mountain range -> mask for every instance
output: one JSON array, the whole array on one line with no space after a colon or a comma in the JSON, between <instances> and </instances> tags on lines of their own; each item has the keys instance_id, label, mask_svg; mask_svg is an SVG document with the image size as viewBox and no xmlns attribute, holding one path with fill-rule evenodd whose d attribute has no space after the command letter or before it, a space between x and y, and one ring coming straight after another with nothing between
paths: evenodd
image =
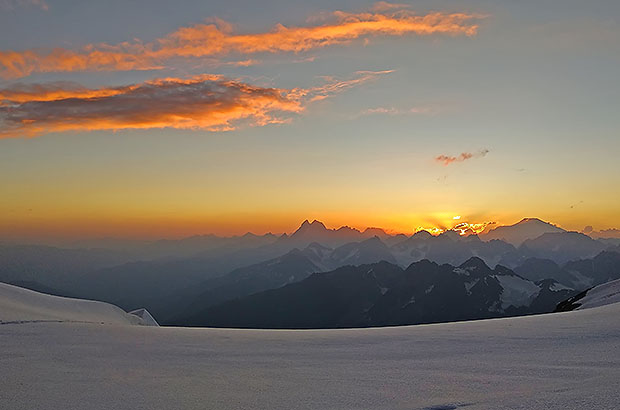
<instances>
[{"instance_id":1,"label":"mountain range","mask_svg":"<svg viewBox=\"0 0 620 410\"><path fill-rule=\"evenodd\" d=\"M345 266L326 273L316 273L299 282L224 303L192 314L177 321L177 325L209 327L272 328L332 328L419 324L520 315L552 311L559 302L575 294L574 290L551 279L534 282L521 277L509 269L501 266L491 269L479 258L473 257L457 267L446 264L441 265L427 260L414 263L405 269L387 262L355 266Z\"/></svg>"},{"instance_id":2,"label":"mountain range","mask_svg":"<svg viewBox=\"0 0 620 410\"><path fill-rule=\"evenodd\" d=\"M347 227L328 229L319 221L306 221L291 235L247 235L225 238L212 235L199 236L176 241L132 242L133 246L105 249L67 249L29 245L0 245L0 281L58 295L94 299L115 304L128 311L145 306L161 323L170 323L228 302L305 281L315 273L326 273L345 267L356 267L384 262L406 272L416 261L429 260L440 266L449 265L456 267L473 258L495 269L507 269L540 287L547 279L549 286L563 287L576 292L619 276L617 258L620 247L576 232L569 232L535 218L527 218L514 225L496 228L480 235L461 236L454 230L435 236L423 230L412 235L391 235L375 227L362 231ZM492 313L510 314L531 311L521 306L512 310Z\"/></svg>"}]
</instances>

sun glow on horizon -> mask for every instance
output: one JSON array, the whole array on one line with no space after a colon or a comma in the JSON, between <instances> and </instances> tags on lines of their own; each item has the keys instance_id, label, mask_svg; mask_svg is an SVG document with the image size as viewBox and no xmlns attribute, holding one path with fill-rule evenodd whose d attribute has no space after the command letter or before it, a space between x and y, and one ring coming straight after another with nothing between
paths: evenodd
<instances>
[{"instance_id":1,"label":"sun glow on horizon","mask_svg":"<svg viewBox=\"0 0 620 410\"><path fill-rule=\"evenodd\" d=\"M282 6L277 2L248 2L244 8L209 3L154 6L147 17L137 2L123 2L123 10L95 1L68 14L65 6L50 5L44 16L22 6L28 1L9 0L21 10L0 13L0 175L0 241L28 241L82 238L176 239L198 235L234 235L294 232L305 219L322 221L329 229L379 227L389 234L411 234L424 230L436 236L448 230L467 237L532 216L578 232L591 225L595 231L618 228L620 175L617 154L620 150L616 62L617 33L604 24L614 10L574 3L569 9L557 1L555 24L543 25L537 7L476 1L460 6L385 3L360 5L342 1ZM574 26L575 7L587 24ZM518 9L520 19L509 18ZM588 64L581 62L587 50Z\"/></svg>"}]
</instances>

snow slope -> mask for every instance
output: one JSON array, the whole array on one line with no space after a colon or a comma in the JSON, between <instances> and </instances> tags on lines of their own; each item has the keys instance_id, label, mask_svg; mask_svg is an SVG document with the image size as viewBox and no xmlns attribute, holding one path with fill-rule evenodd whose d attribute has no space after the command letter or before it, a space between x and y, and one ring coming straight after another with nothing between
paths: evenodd
<instances>
[{"instance_id":1,"label":"snow slope","mask_svg":"<svg viewBox=\"0 0 620 410\"><path fill-rule=\"evenodd\" d=\"M599 285L589 290L584 297L575 302L581 305L575 309L578 310L592 308L620 302L620 279L616 280Z\"/></svg>"},{"instance_id":2,"label":"snow slope","mask_svg":"<svg viewBox=\"0 0 620 410\"><path fill-rule=\"evenodd\" d=\"M138 316L127 313L115 306L107 303L87 300L67 298L49 295L18 287L0 282L0 324L16 322L39 322L44 321L101 323L122 325L135 324L144 324L142 319Z\"/></svg>"},{"instance_id":3,"label":"snow slope","mask_svg":"<svg viewBox=\"0 0 620 410\"><path fill-rule=\"evenodd\" d=\"M142 319L142 323L141 324L149 326L159 326L159 324L153 317L149 312L149 311L143 308L139 308L128 313L134 315Z\"/></svg>"},{"instance_id":4,"label":"snow slope","mask_svg":"<svg viewBox=\"0 0 620 410\"><path fill-rule=\"evenodd\" d=\"M538 294L540 292L541 288L531 281L527 280L515 275L495 275L495 278L499 281L500 285L503 289L500 297L502 302L502 309L506 309L510 306L520 307L529 305Z\"/></svg>"},{"instance_id":5,"label":"snow slope","mask_svg":"<svg viewBox=\"0 0 620 410\"><path fill-rule=\"evenodd\" d=\"M616 409L620 399L620 356L618 352L620 303L579 311L517 318L389 328L303 331L280 331L99 325L86 323L32 323L0 325L0 407L15 410L94 409L324 409L494 409Z\"/></svg>"}]
</instances>

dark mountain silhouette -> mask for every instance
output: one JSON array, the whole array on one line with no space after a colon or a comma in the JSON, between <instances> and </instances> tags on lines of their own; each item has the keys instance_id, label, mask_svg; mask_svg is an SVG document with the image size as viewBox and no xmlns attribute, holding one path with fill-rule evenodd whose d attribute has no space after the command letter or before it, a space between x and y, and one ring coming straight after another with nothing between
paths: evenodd
<instances>
[{"instance_id":1,"label":"dark mountain silhouette","mask_svg":"<svg viewBox=\"0 0 620 410\"><path fill-rule=\"evenodd\" d=\"M328 273L316 273L302 281L221 304L178 320L179 325L256 328L329 328L397 325L473 319L552 311L558 302L567 298L572 292L569 288L554 289L555 281L537 284L522 278L509 269L499 266L492 270L479 258L471 258L460 266L442 265L425 260L412 264L406 269L387 262L363 265L342 267Z\"/></svg>"},{"instance_id":2,"label":"dark mountain silhouette","mask_svg":"<svg viewBox=\"0 0 620 410\"><path fill-rule=\"evenodd\" d=\"M451 230L436 237L425 231L420 231L409 238L392 246L390 249L401 266L407 266L416 261L427 259L440 263L446 263L457 265L474 256L480 257L488 264L494 266L500 262L505 256L515 253L516 249L511 245L500 240L482 241L475 235L464 237Z\"/></svg>"},{"instance_id":3,"label":"dark mountain silhouette","mask_svg":"<svg viewBox=\"0 0 620 410\"><path fill-rule=\"evenodd\" d=\"M45 287L55 288L64 286L78 277L105 267L109 267L121 264L132 259L127 253L100 249L63 249L49 246L33 245L0 245L0 281L8 283L18 282L34 282Z\"/></svg>"},{"instance_id":4,"label":"dark mountain silhouette","mask_svg":"<svg viewBox=\"0 0 620 410\"><path fill-rule=\"evenodd\" d=\"M301 251L295 249L281 257L235 270L226 275L208 280L197 285L188 295L195 294L193 302L184 308L185 314L203 310L211 306L230 300L253 294L264 290L278 288L305 279L311 274L323 270L316 265ZM181 311L169 310L160 320L164 322L179 315Z\"/></svg>"},{"instance_id":5,"label":"dark mountain silhouette","mask_svg":"<svg viewBox=\"0 0 620 410\"><path fill-rule=\"evenodd\" d=\"M396 263L396 260L388 248L377 236L360 242L351 242L334 249L328 256L321 261L326 270L335 268L346 265L359 265L384 261Z\"/></svg>"},{"instance_id":6,"label":"dark mountain silhouette","mask_svg":"<svg viewBox=\"0 0 620 410\"><path fill-rule=\"evenodd\" d=\"M603 251L593 258L574 260L560 265L549 259L531 258L526 260L514 270L520 275L534 281L551 278L562 284L577 290L581 290L620 278L620 253L615 251Z\"/></svg>"},{"instance_id":7,"label":"dark mountain silhouette","mask_svg":"<svg viewBox=\"0 0 620 410\"><path fill-rule=\"evenodd\" d=\"M376 236L383 240L392 238L394 236L386 234L382 229L376 228L368 228L362 232L356 229L347 226L343 226L337 229L328 229L322 222L315 220L312 222L305 220L297 230L289 236L283 235L279 240L279 242L288 244L290 246L302 249L313 243L318 243L325 246L334 248L352 242L357 242L372 238Z\"/></svg>"},{"instance_id":8,"label":"dark mountain silhouette","mask_svg":"<svg viewBox=\"0 0 620 410\"><path fill-rule=\"evenodd\" d=\"M521 265L514 269L516 273L525 278L534 281L538 281L546 279L553 279L558 282L576 289L580 288L580 279L566 270L562 269L562 267L553 261L548 259L534 258L529 258Z\"/></svg>"},{"instance_id":9,"label":"dark mountain silhouette","mask_svg":"<svg viewBox=\"0 0 620 410\"><path fill-rule=\"evenodd\" d=\"M534 239L526 240L519 248L520 254L526 256L550 259L560 264L573 260L593 257L605 249L607 246L599 242L582 233L574 232L559 232L555 233L546 233Z\"/></svg>"},{"instance_id":10,"label":"dark mountain silhouette","mask_svg":"<svg viewBox=\"0 0 620 410\"><path fill-rule=\"evenodd\" d=\"M283 286L282 274L294 281L302 280L310 272L301 265L310 262L312 272L327 272L346 265L362 265L385 261L405 267L424 259L456 266L475 256L481 258L489 266L503 265L515 269L516 273L534 282L552 279L567 287L582 290L607 278L617 278L616 271L601 268L606 257L614 267L613 256L590 258L602 249L619 252L620 248L594 240L585 235L572 232L547 233L527 241L518 248L500 240L486 241L475 235L461 236L456 231L448 231L435 237L424 231L409 237L402 235L389 235L376 227L361 231L347 227L328 229L319 221L305 221L295 233L279 237L269 234L260 236L251 234L226 238L209 235L197 236L180 240L136 241L139 252L133 248L128 251L97 249L64 249L42 246L0 245L0 280L40 290L52 290L54 294L94 299L113 303L127 310L146 307L158 318L177 317L190 303L202 310L224 301ZM289 252L296 252L308 259L298 265L276 264L282 271L269 267L273 261L284 258ZM520 225L546 226L543 221L528 219ZM133 261L138 252L154 260ZM568 259L587 258L567 263ZM239 272L234 271L249 272L244 278ZM174 257L169 255L189 255L193 256Z\"/></svg>"},{"instance_id":11,"label":"dark mountain silhouette","mask_svg":"<svg viewBox=\"0 0 620 410\"><path fill-rule=\"evenodd\" d=\"M562 268L569 273L582 278L585 286L579 287L582 289L589 286L595 286L613 280L620 279L620 253L609 251L603 251L594 258L568 262Z\"/></svg>"},{"instance_id":12,"label":"dark mountain silhouette","mask_svg":"<svg viewBox=\"0 0 620 410\"><path fill-rule=\"evenodd\" d=\"M278 236L268 233L264 235L257 235L249 232L240 236L224 237L213 235L202 235L194 236L177 240L159 240L150 244L145 250L153 259L156 255L161 258L162 256L178 258L183 257L192 257L211 256L216 252L232 252L245 249L250 249L255 248L273 243L278 239Z\"/></svg>"},{"instance_id":13,"label":"dark mountain silhouette","mask_svg":"<svg viewBox=\"0 0 620 410\"><path fill-rule=\"evenodd\" d=\"M486 241L496 239L509 243L515 246L519 246L525 241L529 239L534 239L546 233L553 233L564 232L564 230L550 223L541 220L537 218L525 218L515 224L508 226L500 226L491 230L487 233L481 235L481 238Z\"/></svg>"},{"instance_id":14,"label":"dark mountain silhouette","mask_svg":"<svg viewBox=\"0 0 620 410\"><path fill-rule=\"evenodd\" d=\"M191 288L186 291L186 298L193 297L193 302L183 311L188 312L199 311L225 301L245 296L265 290L278 288L304 279L314 272L322 272L346 265L358 265L364 263L373 263L385 260L392 261L394 260L386 245L379 238L375 237L364 241L349 243L333 250L316 243L312 243L302 251L295 249L280 257L246 267L237 269L223 276L211 279ZM169 318L177 316L181 312L177 310L160 317L164 323ZM197 289L203 290L196 294Z\"/></svg>"},{"instance_id":15,"label":"dark mountain silhouette","mask_svg":"<svg viewBox=\"0 0 620 410\"><path fill-rule=\"evenodd\" d=\"M121 251L131 255L133 260L147 261L149 260L183 258L199 257L204 254L215 251L231 251L258 247L275 242L279 237L270 233L263 235L256 235L252 233L248 233L238 236L223 237L212 234L198 235L179 239L137 240L108 238L84 240L71 242L67 247L72 249L85 248L95 248Z\"/></svg>"}]
</instances>

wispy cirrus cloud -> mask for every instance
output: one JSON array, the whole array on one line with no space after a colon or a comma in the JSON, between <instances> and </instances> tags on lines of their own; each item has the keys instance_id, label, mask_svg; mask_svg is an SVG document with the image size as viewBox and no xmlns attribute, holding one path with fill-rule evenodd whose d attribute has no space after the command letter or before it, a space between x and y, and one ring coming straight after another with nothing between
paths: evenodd
<instances>
[{"instance_id":1,"label":"wispy cirrus cloud","mask_svg":"<svg viewBox=\"0 0 620 410\"><path fill-rule=\"evenodd\" d=\"M306 95L312 95L311 101L316 101L324 99L333 94L341 92L374 79L378 76L393 73L395 70L386 70L382 71L356 71L356 77L349 79L340 80L334 77L328 76L323 77L325 84L320 86L304 90L297 91Z\"/></svg>"},{"instance_id":2,"label":"wispy cirrus cloud","mask_svg":"<svg viewBox=\"0 0 620 410\"><path fill-rule=\"evenodd\" d=\"M410 108L404 109L391 106L382 106L370 108L361 111L356 117L374 115L386 115L390 116L403 115L432 115L436 114L440 111L440 107L435 105L429 105L425 106L415 106Z\"/></svg>"},{"instance_id":3,"label":"wispy cirrus cloud","mask_svg":"<svg viewBox=\"0 0 620 410\"><path fill-rule=\"evenodd\" d=\"M34 7L39 8L46 11L49 10L49 7L45 0L0 0L0 10L11 10L24 7Z\"/></svg>"},{"instance_id":4,"label":"wispy cirrus cloud","mask_svg":"<svg viewBox=\"0 0 620 410\"><path fill-rule=\"evenodd\" d=\"M447 166L456 162L463 162L475 158L480 158L485 156L489 153L489 149L483 149L473 153L469 152L463 152L457 156L441 155L435 157L435 161L440 163L445 166Z\"/></svg>"},{"instance_id":5,"label":"wispy cirrus cloud","mask_svg":"<svg viewBox=\"0 0 620 410\"><path fill-rule=\"evenodd\" d=\"M148 81L143 83L111 88L89 89L73 83L58 83L35 85L16 85L7 89L0 89L0 138L23 137L33 137L52 132L164 128L187 129L196 129L213 132L234 130L241 126L263 126L268 124L285 123L291 120L291 115L303 112L310 103L330 96L389 72L358 72L354 78L342 80L333 79L329 82L318 87L287 89L262 87L217 75L201 75L187 79L171 78Z\"/></svg>"},{"instance_id":6,"label":"wispy cirrus cloud","mask_svg":"<svg viewBox=\"0 0 620 410\"><path fill-rule=\"evenodd\" d=\"M407 9L411 7L410 5L401 3L392 3L384 1L378 1L373 5L372 10L375 11L382 11L400 9Z\"/></svg>"},{"instance_id":7,"label":"wispy cirrus cloud","mask_svg":"<svg viewBox=\"0 0 620 410\"><path fill-rule=\"evenodd\" d=\"M353 13L339 11L331 13L329 21L303 27L287 27L278 23L271 31L247 34L236 33L230 23L217 19L203 23L181 28L153 42L131 41L115 44L90 44L78 49L55 48L46 50L36 49L20 51L5 50L0 52L0 76L7 78L19 78L38 72L52 72L161 69L168 66L178 59L219 58L229 55L235 57L261 53L297 53L329 46L346 44L357 39L368 39L375 36L399 36L418 35L423 36L435 34L455 36L474 36L478 29L477 21L486 16L475 14L434 12L418 15L402 6L382 2L371 12ZM246 62L253 62L245 58L241 59Z\"/></svg>"}]
</instances>

